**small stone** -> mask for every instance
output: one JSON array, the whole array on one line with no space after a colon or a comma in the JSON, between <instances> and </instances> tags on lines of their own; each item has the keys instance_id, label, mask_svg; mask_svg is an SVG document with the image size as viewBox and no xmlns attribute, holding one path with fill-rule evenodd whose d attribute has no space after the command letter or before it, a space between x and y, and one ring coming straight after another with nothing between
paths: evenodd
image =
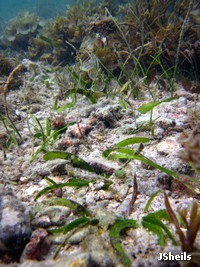
<instances>
[{"instance_id":1,"label":"small stone","mask_svg":"<svg viewBox=\"0 0 200 267\"><path fill-rule=\"evenodd\" d=\"M51 226L60 226L65 224L68 216L70 215L71 211L69 208L60 206L42 206L42 204L40 208L40 204L38 204L35 209L39 209L39 212L37 212L32 222L32 226L37 227L47 228Z\"/></svg>"},{"instance_id":2,"label":"small stone","mask_svg":"<svg viewBox=\"0 0 200 267\"><path fill-rule=\"evenodd\" d=\"M29 182L28 181L28 178L25 176L24 176L20 178L20 182L25 183Z\"/></svg>"},{"instance_id":3,"label":"small stone","mask_svg":"<svg viewBox=\"0 0 200 267\"><path fill-rule=\"evenodd\" d=\"M77 124L74 125L70 128L69 133L72 137L80 138L88 134L93 128L92 126L88 124L80 123L79 125Z\"/></svg>"},{"instance_id":4,"label":"small stone","mask_svg":"<svg viewBox=\"0 0 200 267\"><path fill-rule=\"evenodd\" d=\"M121 118L122 118L123 115L121 111L122 109L120 105L116 104L113 105L109 105L103 108L97 109L94 115L93 113L93 116L97 119L98 123L99 121L103 122L106 128L113 128L117 125L117 121Z\"/></svg>"},{"instance_id":5,"label":"small stone","mask_svg":"<svg viewBox=\"0 0 200 267\"><path fill-rule=\"evenodd\" d=\"M63 194L63 192L62 188L58 188L54 190L54 193L56 197L58 197L62 198Z\"/></svg>"},{"instance_id":6,"label":"small stone","mask_svg":"<svg viewBox=\"0 0 200 267\"><path fill-rule=\"evenodd\" d=\"M21 261L23 261L27 259L32 260L43 260L43 257L48 254L51 245L51 241L49 240L47 231L44 229L40 228L34 231L33 232L31 236L30 241L26 246L23 252L21 259Z\"/></svg>"},{"instance_id":7,"label":"small stone","mask_svg":"<svg viewBox=\"0 0 200 267\"><path fill-rule=\"evenodd\" d=\"M18 260L24 247L29 239L31 234L30 219L25 207L20 201L14 194L11 190L5 189L4 187L0 187L0 257L3 259L5 255L9 255L11 260Z\"/></svg>"},{"instance_id":8,"label":"small stone","mask_svg":"<svg viewBox=\"0 0 200 267\"><path fill-rule=\"evenodd\" d=\"M97 174L105 174L112 175L115 171L115 169L100 162L97 162L91 161L89 162L88 162L90 166L94 169Z\"/></svg>"},{"instance_id":9,"label":"small stone","mask_svg":"<svg viewBox=\"0 0 200 267\"><path fill-rule=\"evenodd\" d=\"M40 227L47 228L51 226L51 221L49 217L50 216L45 215L43 216L42 216L38 218L33 219L32 222L32 226L36 228L36 227Z\"/></svg>"},{"instance_id":10,"label":"small stone","mask_svg":"<svg viewBox=\"0 0 200 267\"><path fill-rule=\"evenodd\" d=\"M172 181L172 177L171 177L168 175L164 173L160 173L157 178L158 186L162 188L162 189L169 190L171 189Z\"/></svg>"},{"instance_id":11,"label":"small stone","mask_svg":"<svg viewBox=\"0 0 200 267\"><path fill-rule=\"evenodd\" d=\"M48 162L47 166L51 167L49 168L52 174L57 175L64 174L66 171L66 160L58 159L54 160L50 161L52 162Z\"/></svg>"},{"instance_id":12,"label":"small stone","mask_svg":"<svg viewBox=\"0 0 200 267\"><path fill-rule=\"evenodd\" d=\"M104 186L105 185L104 182L100 182L96 184L95 185L95 190L101 190Z\"/></svg>"},{"instance_id":13,"label":"small stone","mask_svg":"<svg viewBox=\"0 0 200 267\"><path fill-rule=\"evenodd\" d=\"M41 105L39 104L32 104L30 108L30 112L32 113L36 113L41 110Z\"/></svg>"},{"instance_id":14,"label":"small stone","mask_svg":"<svg viewBox=\"0 0 200 267\"><path fill-rule=\"evenodd\" d=\"M166 139L168 140L164 140L159 143L156 147L159 154L161 155L165 155L165 156L169 154L172 154L173 153L176 148L177 150L177 146L174 140L170 139Z\"/></svg>"},{"instance_id":15,"label":"small stone","mask_svg":"<svg viewBox=\"0 0 200 267\"><path fill-rule=\"evenodd\" d=\"M180 96L182 97L178 97L180 98L178 99L180 104L183 105L187 105L187 98L184 96Z\"/></svg>"}]
</instances>

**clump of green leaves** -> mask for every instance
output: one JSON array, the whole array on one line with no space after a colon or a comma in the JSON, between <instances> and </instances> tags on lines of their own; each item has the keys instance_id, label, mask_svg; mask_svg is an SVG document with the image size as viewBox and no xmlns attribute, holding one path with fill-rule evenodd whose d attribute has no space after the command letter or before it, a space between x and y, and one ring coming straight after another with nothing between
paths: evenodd
<instances>
[{"instance_id":1,"label":"clump of green leaves","mask_svg":"<svg viewBox=\"0 0 200 267\"><path fill-rule=\"evenodd\" d=\"M198 266L200 258L199 248L195 246L195 241L199 232L200 228L200 213L199 206L197 202L193 202L190 209L179 210L177 216L175 213L169 201L168 195L164 191L164 197L165 205L166 209L157 211L152 213L150 213L142 218L142 225L146 228L154 233L158 236L159 244L164 247L165 243L165 238L164 231L172 241L174 245L178 245L178 243L174 237L174 235L166 224L164 224L163 219L168 222L172 223L175 227L176 233L179 239L182 251L192 255L192 258L189 264L183 265L188 267L193 266ZM144 211L147 212L152 202L155 198L161 191L159 190L154 193L148 201L145 207Z\"/></svg>"},{"instance_id":2,"label":"clump of green leaves","mask_svg":"<svg viewBox=\"0 0 200 267\"><path fill-rule=\"evenodd\" d=\"M159 210L159 211L152 213L151 213L147 215L142 218L142 223L143 227L144 227L156 234L158 237L159 244L160 246L164 246L165 244L165 238L164 231L167 235L172 241L174 245L178 245L177 244L172 234L168 228L162 221L163 219L167 221L170 221L170 218L166 210Z\"/></svg>"},{"instance_id":3,"label":"clump of green leaves","mask_svg":"<svg viewBox=\"0 0 200 267\"><path fill-rule=\"evenodd\" d=\"M124 250L121 244L120 237L121 232L128 228L137 228L138 226L137 222L136 220L124 219L117 219L113 225L111 227L109 231L109 237L110 235L112 245L124 267L128 267L131 266L131 262L132 263L130 259Z\"/></svg>"},{"instance_id":4,"label":"clump of green leaves","mask_svg":"<svg viewBox=\"0 0 200 267\"><path fill-rule=\"evenodd\" d=\"M155 107L163 103L172 101L173 100L178 98L176 97L172 97L162 100L155 100L155 101L144 104L139 107L138 110L141 114L147 114L145 113L150 112L149 127L151 131L151 132L153 136L153 111ZM157 117L156 119L158 119Z\"/></svg>"},{"instance_id":5,"label":"clump of green leaves","mask_svg":"<svg viewBox=\"0 0 200 267\"><path fill-rule=\"evenodd\" d=\"M41 151L47 151L48 147L49 146L50 146L54 143L55 143L59 135L60 134L65 131L69 126L74 124L76 122L72 122L64 124L63 126L56 129L52 131L51 126L51 122L47 117L46 121L45 128L36 117L32 116L31 117L32 119L34 124L35 130L35 135L34 133L33 137L39 140L40 141L40 145L36 152L34 154L31 159L31 163L34 160Z\"/></svg>"},{"instance_id":6,"label":"clump of green leaves","mask_svg":"<svg viewBox=\"0 0 200 267\"><path fill-rule=\"evenodd\" d=\"M97 169L96 169L87 162L81 158L74 154L68 152L60 151L48 151L43 157L44 160L60 159L65 159L73 166L71 167L76 167L89 172L100 175L100 178L95 178L91 181L84 181L74 178L68 183L65 184L67 185L61 184L59 185L54 183L51 185L52 187L44 189L44 192L38 193L41 194L45 193L48 191L54 190L61 187L66 186L84 186L89 185L90 182L95 182L100 179L103 179L104 184L101 189L106 189L113 183L108 179L111 174L105 170L104 172L101 172Z\"/></svg>"},{"instance_id":7,"label":"clump of green leaves","mask_svg":"<svg viewBox=\"0 0 200 267\"><path fill-rule=\"evenodd\" d=\"M129 162L131 160L138 160L147 164L175 178L177 175L176 173L168 169L163 167L141 154L140 149L137 150L131 149L127 146L137 144L142 144L146 143L150 141L150 139L145 137L133 137L131 138L125 139L108 149L103 152L103 156L109 159L125 159Z\"/></svg>"},{"instance_id":8,"label":"clump of green leaves","mask_svg":"<svg viewBox=\"0 0 200 267\"><path fill-rule=\"evenodd\" d=\"M91 224L92 225L96 225L98 224L98 220L94 218L91 217L90 211L85 208L84 206L73 200L65 198L55 197L53 197L47 200L43 200L38 206L38 208L36 204L36 209L44 209L44 207L53 206L61 206L69 208L72 212L78 216L79 217L66 224L60 227L55 228L51 229L47 229L50 234L62 234L66 235L66 237L62 244L59 247L54 256L54 260L56 258L60 250L66 243L69 237L79 229L86 226L87 225ZM72 179L66 183L58 184L49 178L45 178L50 184L51 185L47 187L42 190L36 195L35 200L35 201L40 197L45 194L51 191L68 186L77 186L77 187L89 185L89 182L81 181L77 179Z\"/></svg>"},{"instance_id":9,"label":"clump of green leaves","mask_svg":"<svg viewBox=\"0 0 200 267\"><path fill-rule=\"evenodd\" d=\"M15 144L13 145L18 146L18 138L19 136L16 130L17 129L13 127L13 124L11 124L9 119L4 115L0 113L0 123L1 121L6 131L1 133L0 138L0 148L1 148L3 152L3 157L5 161L6 157L6 151L9 147L11 144Z\"/></svg>"},{"instance_id":10,"label":"clump of green leaves","mask_svg":"<svg viewBox=\"0 0 200 267\"><path fill-rule=\"evenodd\" d=\"M50 192L54 191L58 189L61 189L68 186L79 187L85 186L89 186L89 183L93 181L86 181L75 178L72 178L68 180L70 181L63 183L57 183L51 179L47 177L43 178L48 182L49 185L37 193L36 198L35 196L35 201L43 195L44 195Z\"/></svg>"}]
</instances>

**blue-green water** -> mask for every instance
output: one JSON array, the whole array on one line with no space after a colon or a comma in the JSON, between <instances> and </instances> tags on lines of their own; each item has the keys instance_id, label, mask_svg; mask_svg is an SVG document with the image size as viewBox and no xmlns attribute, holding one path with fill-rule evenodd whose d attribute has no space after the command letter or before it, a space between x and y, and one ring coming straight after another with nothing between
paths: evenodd
<instances>
[{"instance_id":1,"label":"blue-green water","mask_svg":"<svg viewBox=\"0 0 200 267\"><path fill-rule=\"evenodd\" d=\"M24 11L31 11L36 13L44 18L53 17L59 14L65 14L66 9L66 5L71 4L75 2L74 0L0 0L0 18L5 19L9 19L15 17L19 12Z\"/></svg>"}]
</instances>

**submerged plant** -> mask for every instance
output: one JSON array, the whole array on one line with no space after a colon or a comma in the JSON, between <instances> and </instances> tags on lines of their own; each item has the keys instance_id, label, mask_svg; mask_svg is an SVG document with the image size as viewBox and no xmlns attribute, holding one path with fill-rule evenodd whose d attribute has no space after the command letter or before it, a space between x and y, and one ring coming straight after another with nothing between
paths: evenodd
<instances>
[{"instance_id":1,"label":"submerged plant","mask_svg":"<svg viewBox=\"0 0 200 267\"><path fill-rule=\"evenodd\" d=\"M182 71L185 71L188 65L192 66L194 72L193 75L198 73L197 63L196 62L198 57L191 48L197 39L198 39L197 32L192 29L193 23L190 18L190 11L198 5L197 1L176 1L176 3L170 0L166 1L152 1L143 2L137 1L128 9L127 16L127 27L129 34L127 35L128 41L134 45L134 49L138 47L139 44L144 47L141 57L141 61L144 65L148 65L148 62L151 56L157 57L158 50L161 55L162 64L169 66L174 66L174 74L178 68ZM148 43L145 47L144 45ZM137 33L141 32L141 34Z\"/></svg>"},{"instance_id":2,"label":"submerged plant","mask_svg":"<svg viewBox=\"0 0 200 267\"><path fill-rule=\"evenodd\" d=\"M159 243L162 246L164 246L166 242L164 232L166 233L169 238L170 238L174 245L180 245L183 252L184 252L191 256L190 262L181 262L181 266L188 267L195 267L199 266L200 253L199 252L199 247L195 245L195 241L199 232L200 228L200 213L199 206L197 202L193 202L190 209L179 210L177 215L174 211L170 203L166 192L163 192L164 196L165 205L166 209L157 211L152 213L150 213L142 218L142 225L149 230L156 234L157 234ZM154 199L161 191L159 190L151 196L146 205L144 211L147 212L151 203ZM173 224L175 228L175 234L172 234L171 228L169 224L166 225L163 221L163 219L169 223L169 222ZM176 241L176 236L178 236L180 242Z\"/></svg>"},{"instance_id":3,"label":"submerged plant","mask_svg":"<svg viewBox=\"0 0 200 267\"><path fill-rule=\"evenodd\" d=\"M22 140L22 137L14 122L10 115L7 101L7 97L8 89L13 80L14 75L20 71L22 70L22 65L20 64L12 70L9 75L6 82L4 83L2 87L0 87L0 92L3 96L4 113L3 115L0 111L0 120L2 123L4 127L7 134L7 136L6 141L2 142L1 146L3 151L4 151L4 160L6 157L5 150L9 145L11 143L15 143L13 144L18 145L19 140L18 139Z\"/></svg>"},{"instance_id":4,"label":"submerged plant","mask_svg":"<svg viewBox=\"0 0 200 267\"><path fill-rule=\"evenodd\" d=\"M165 237L164 233L166 233L169 238L170 238L174 245L177 245L177 242L176 242L174 237L171 232L166 225L162 222L163 219L169 222L170 220L169 216L166 210L160 210L152 213L150 213L142 218L142 226L146 228L158 236L158 241L160 246L164 246L166 243Z\"/></svg>"},{"instance_id":5,"label":"submerged plant","mask_svg":"<svg viewBox=\"0 0 200 267\"><path fill-rule=\"evenodd\" d=\"M142 114L147 114L145 113L150 112L149 127L151 131L152 135L153 135L153 111L155 107L163 103L172 101L173 100L177 98L175 97L171 97L160 101L158 100L154 100L154 102L150 102L146 104L144 104L138 108L138 111Z\"/></svg>"},{"instance_id":6,"label":"submerged plant","mask_svg":"<svg viewBox=\"0 0 200 267\"><path fill-rule=\"evenodd\" d=\"M123 140L112 147L108 149L103 152L103 156L108 158L109 159L126 159L128 164L131 160L138 160L147 164L167 174L176 179L177 175L177 173L161 166L153 161L144 156L139 152L141 152L140 148L136 149L137 150L128 148L129 145L134 144L142 144L146 143L150 141L150 139L145 137L134 137Z\"/></svg>"},{"instance_id":7,"label":"submerged plant","mask_svg":"<svg viewBox=\"0 0 200 267\"><path fill-rule=\"evenodd\" d=\"M44 31L36 37L30 45L29 52L32 57L40 57L54 65L60 65L64 66L68 64L74 63L76 58L76 54L81 45L83 40L90 25L90 21L92 20L92 16L97 10L97 6L95 5L95 1L77 1L76 3L70 6L67 6L66 15L64 16L59 16L52 21L45 31ZM47 55L41 55L41 50Z\"/></svg>"},{"instance_id":8,"label":"submerged plant","mask_svg":"<svg viewBox=\"0 0 200 267\"><path fill-rule=\"evenodd\" d=\"M27 50L29 42L33 37L37 35L40 30L44 25L44 23L36 14L27 12L23 12L18 15L14 18L8 22L8 24L5 28L2 39L4 44L13 48L13 49L22 50Z\"/></svg>"},{"instance_id":9,"label":"submerged plant","mask_svg":"<svg viewBox=\"0 0 200 267\"><path fill-rule=\"evenodd\" d=\"M31 115L35 128L36 133L32 136L37 139L41 142L41 143L38 149L37 150L33 155L31 159L31 163L34 160L41 151L46 151L50 145L51 146L54 142L55 143L59 135L60 134L65 131L70 125L74 124L74 122L68 123L65 124L60 127L58 127L54 130L52 132L51 125L52 124L51 122L47 117L46 122L45 129L42 125L39 120L35 117Z\"/></svg>"},{"instance_id":10,"label":"submerged plant","mask_svg":"<svg viewBox=\"0 0 200 267\"><path fill-rule=\"evenodd\" d=\"M127 229L128 228L137 228L138 226L138 224L136 220L124 219L117 219L113 225L111 227L109 231L109 235L111 239L111 243L120 260L124 267L130 267L131 265L131 261L129 257L124 250L121 244L120 237L121 232Z\"/></svg>"},{"instance_id":11,"label":"submerged plant","mask_svg":"<svg viewBox=\"0 0 200 267\"><path fill-rule=\"evenodd\" d=\"M144 147L144 144L150 141L150 139L145 137L131 137L133 138L128 138L121 141L110 148L109 148L104 151L103 152L103 156L109 159L109 160L116 159L121 159L125 160L124 168L131 162L129 161L137 160L163 172L170 176L170 177L174 179L175 182L186 188L193 194L197 194L197 192L194 188L192 184L194 182L199 185L199 181L196 179L192 178L188 176L183 176L177 172L171 170L160 165L142 154L142 151ZM140 144L138 147L134 148L130 148L129 145L133 145L136 144ZM148 103L151 104L143 107L148 109L148 108L152 109L152 103Z\"/></svg>"},{"instance_id":12,"label":"submerged plant","mask_svg":"<svg viewBox=\"0 0 200 267\"><path fill-rule=\"evenodd\" d=\"M170 204L166 193L164 193L165 200L165 204L166 208L171 220L174 224L181 243L182 252L183 251L188 253L196 251L196 249L194 245L195 244L195 240L200 229L200 213L198 205L195 201L194 201L191 209L189 217L188 214L188 210L185 210L179 211L179 215L180 215L185 228L186 228L186 233L183 232L181 228L180 224Z\"/></svg>"}]
</instances>

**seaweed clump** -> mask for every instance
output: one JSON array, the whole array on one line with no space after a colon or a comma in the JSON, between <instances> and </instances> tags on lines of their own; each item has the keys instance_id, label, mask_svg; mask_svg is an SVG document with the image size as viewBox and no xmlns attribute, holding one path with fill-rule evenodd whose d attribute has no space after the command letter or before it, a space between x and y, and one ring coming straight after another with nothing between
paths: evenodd
<instances>
[{"instance_id":1,"label":"seaweed clump","mask_svg":"<svg viewBox=\"0 0 200 267\"><path fill-rule=\"evenodd\" d=\"M120 15L114 17L106 6L107 16L91 25L91 32L96 33L96 41L90 54L94 54L99 60L105 68L117 75L125 70L127 73L126 80L129 75L130 69L138 68L139 74L144 75L144 73L149 72L153 69L157 72L163 71L163 69L167 70L173 77L178 71L188 77L198 79L200 67L200 44L199 40L200 32L200 25L199 4L197 0L191 1L187 0L174 2L173 0L161 1L147 0L142 2L137 0L132 3L120 6L118 12L113 12ZM84 58L84 51L80 51L81 58Z\"/></svg>"},{"instance_id":2,"label":"seaweed clump","mask_svg":"<svg viewBox=\"0 0 200 267\"><path fill-rule=\"evenodd\" d=\"M22 12L24 13L21 13L17 16L9 21L6 27L2 37L2 43L6 46L10 47L16 50L27 50L29 45L30 39L37 35L40 30L43 26L43 22L38 16L33 13L26 12Z\"/></svg>"},{"instance_id":3,"label":"seaweed clump","mask_svg":"<svg viewBox=\"0 0 200 267\"><path fill-rule=\"evenodd\" d=\"M80 47L88 29L90 26L90 22L95 14L97 14L97 6L95 5L95 1L82 1L82 3L78 2L73 5L68 7L66 12L66 16L60 16L54 19L48 28L43 34L36 37L30 45L29 50L31 57L41 56L41 50L45 51L45 54L41 57L54 65L64 65L72 63L75 61L77 51ZM44 47L47 45L48 49Z\"/></svg>"},{"instance_id":4,"label":"seaweed clump","mask_svg":"<svg viewBox=\"0 0 200 267\"><path fill-rule=\"evenodd\" d=\"M131 49L134 53L134 56L139 57L143 66L151 64L153 58L159 59L166 68L173 68L178 65L179 70L187 74L188 70L188 66L192 68L193 74L198 75L198 70L200 69L199 60L200 53L199 32L200 29L198 20L199 16L197 13L199 3L196 0L192 1L187 0L183 1L177 1L175 2L171 0L163 1L144 1L142 2L137 0L130 6L128 8L123 30L126 34L127 41L130 45ZM157 64L155 59L152 66ZM137 49L139 47L142 49Z\"/></svg>"},{"instance_id":5,"label":"seaweed clump","mask_svg":"<svg viewBox=\"0 0 200 267\"><path fill-rule=\"evenodd\" d=\"M0 89L7 83L7 79L10 74L15 67L19 64L19 60L15 58L12 58L4 56L3 53L0 53L0 63L1 61L0 68ZM15 89L19 87L22 83L22 79L18 78L20 77L15 77L14 78L13 77L9 83L8 88L9 89ZM1 89L0 91L1 93Z\"/></svg>"},{"instance_id":6,"label":"seaweed clump","mask_svg":"<svg viewBox=\"0 0 200 267\"><path fill-rule=\"evenodd\" d=\"M1 61L0 70L0 76L2 79L2 76L8 76L12 70L14 66L13 67L13 63L10 58L5 57L3 54L0 54L0 63Z\"/></svg>"}]
</instances>

